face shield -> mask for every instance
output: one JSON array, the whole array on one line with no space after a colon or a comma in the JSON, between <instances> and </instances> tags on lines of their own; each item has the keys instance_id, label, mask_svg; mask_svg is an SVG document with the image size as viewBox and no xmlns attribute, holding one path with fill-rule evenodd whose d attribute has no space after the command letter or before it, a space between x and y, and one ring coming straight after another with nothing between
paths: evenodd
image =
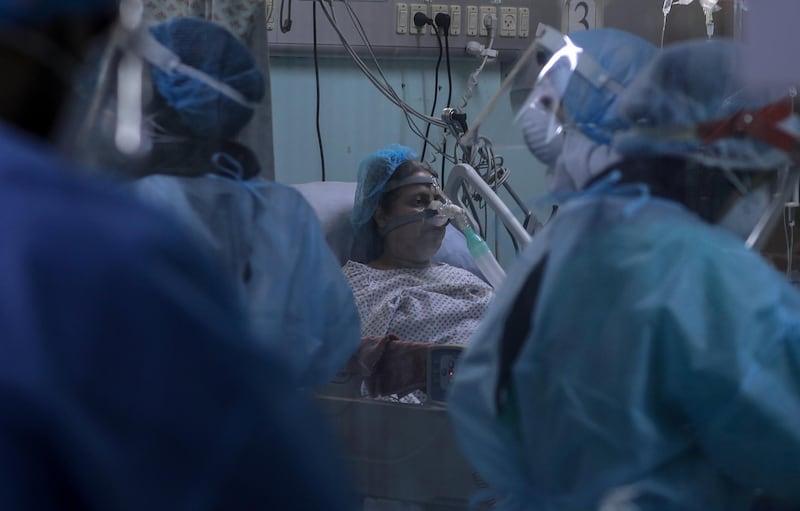
<instances>
[{"instance_id":1,"label":"face shield","mask_svg":"<svg viewBox=\"0 0 800 511\"><path fill-rule=\"evenodd\" d=\"M195 176L210 173L246 178L260 173L257 153L241 141L240 134L249 123L264 93L264 80L253 57L241 42L219 25L195 18L182 18L155 25L143 20L141 2L123 1L120 7L120 21L102 47L95 50L79 79L59 137L59 144L64 152L85 167L96 171L134 177L156 174Z\"/></svg>"},{"instance_id":2,"label":"face shield","mask_svg":"<svg viewBox=\"0 0 800 511\"><path fill-rule=\"evenodd\" d=\"M570 78L577 67L577 63L582 50L573 44L568 37L564 37L562 46L553 52L551 57L545 62L529 95L515 118L515 123L521 128L525 142L533 155L548 166L555 163L562 150L564 134L563 99ZM540 60L544 60L544 50L539 55ZM547 41L548 32L545 32L543 41Z\"/></svg>"},{"instance_id":3,"label":"face shield","mask_svg":"<svg viewBox=\"0 0 800 511\"><path fill-rule=\"evenodd\" d=\"M613 29L597 29L566 36L556 29L539 23L534 41L522 54L506 77L498 91L476 118L470 129L463 138L467 144L480 142L478 132L484 123L493 124L505 121L498 118L504 110L496 106L501 97L509 94L515 124L521 128L524 140L533 155L548 167L552 167L563 152L566 136L578 127L595 143L608 143L606 132L615 127L609 125L610 112L617 95L628 81L650 60L657 49L645 41L631 34Z\"/></svg>"},{"instance_id":4,"label":"face shield","mask_svg":"<svg viewBox=\"0 0 800 511\"><path fill-rule=\"evenodd\" d=\"M573 118L578 114L591 116L593 108L581 103L594 101L597 110L624 89L599 62L567 36L562 35L550 27L540 26L538 44L540 48L537 59L543 64L529 95L516 115L515 122L521 129L526 143L532 154L548 166L554 165L564 149L564 140L568 130L575 131L573 124L580 121L583 129L584 120ZM605 92L585 92L586 99L567 98L568 88L576 76L592 90ZM567 99L580 106L583 112L571 112L564 106ZM615 35L611 33L608 39Z\"/></svg>"},{"instance_id":5,"label":"face shield","mask_svg":"<svg viewBox=\"0 0 800 511\"><path fill-rule=\"evenodd\" d=\"M560 96L563 92L563 84L553 84L552 99L556 102L544 97L545 88L541 92L543 97L532 96L531 92L541 73L542 67L564 44L564 37L558 30L540 23L538 26L535 39L520 56L501 84L499 89L478 114L462 138L462 145L471 146L478 144L481 127L485 124L493 125L498 122L508 122L499 118L504 109L498 106L498 102L508 94L511 98L512 107L515 112L521 110L514 99L523 92L526 98L524 103L529 105L529 109L538 108L544 110L548 119L555 118L559 105ZM560 122L553 121L545 125L545 136L550 138L559 131Z\"/></svg>"}]
</instances>

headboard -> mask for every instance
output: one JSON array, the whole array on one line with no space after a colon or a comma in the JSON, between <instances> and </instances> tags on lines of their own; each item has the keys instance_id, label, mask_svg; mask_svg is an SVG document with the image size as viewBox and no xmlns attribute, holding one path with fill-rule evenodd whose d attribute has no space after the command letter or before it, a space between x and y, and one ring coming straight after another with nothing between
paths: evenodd
<instances>
[{"instance_id":1,"label":"headboard","mask_svg":"<svg viewBox=\"0 0 800 511\"><path fill-rule=\"evenodd\" d=\"M361 255L369 252L366 247L360 246L361 240L356 240L350 220L355 194L356 182L325 181L292 185L299 191L315 210L322 226L327 243L342 266L349 258L366 264ZM482 275L469 253L464 236L453 225L448 225L441 248L433 258L434 262L442 262L468 270L483 279Z\"/></svg>"}]
</instances>

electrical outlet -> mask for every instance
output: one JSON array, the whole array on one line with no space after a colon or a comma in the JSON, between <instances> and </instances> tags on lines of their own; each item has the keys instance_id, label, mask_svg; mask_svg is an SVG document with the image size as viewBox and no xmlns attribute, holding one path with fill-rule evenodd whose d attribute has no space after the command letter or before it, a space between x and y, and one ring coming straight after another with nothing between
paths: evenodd
<instances>
[{"instance_id":1,"label":"electrical outlet","mask_svg":"<svg viewBox=\"0 0 800 511\"><path fill-rule=\"evenodd\" d=\"M432 13L431 16L435 24L436 14L438 13L449 14L449 6L442 4L432 4L431 9ZM434 27L431 27L431 35L435 34ZM441 35L444 36L444 33Z\"/></svg>"},{"instance_id":2,"label":"electrical outlet","mask_svg":"<svg viewBox=\"0 0 800 511\"><path fill-rule=\"evenodd\" d=\"M480 6L480 14L478 17L479 34L482 36L487 36L488 33L485 22L485 18L488 16L492 16L497 17L497 8L494 6ZM494 30L497 31L497 27L495 26Z\"/></svg>"},{"instance_id":3,"label":"electrical outlet","mask_svg":"<svg viewBox=\"0 0 800 511\"><path fill-rule=\"evenodd\" d=\"M466 6L467 18L467 36L478 36L478 7L469 5Z\"/></svg>"},{"instance_id":4,"label":"electrical outlet","mask_svg":"<svg viewBox=\"0 0 800 511\"><path fill-rule=\"evenodd\" d=\"M404 34L408 33L409 25L409 11L408 4L404 3L398 3L396 6L396 32L399 34Z\"/></svg>"},{"instance_id":5,"label":"electrical outlet","mask_svg":"<svg viewBox=\"0 0 800 511\"><path fill-rule=\"evenodd\" d=\"M412 35L425 34L426 24L421 27L417 27L414 23L414 17L417 12L421 12L427 16L429 15L428 10L427 4L412 3L409 7L409 33Z\"/></svg>"},{"instance_id":6,"label":"electrical outlet","mask_svg":"<svg viewBox=\"0 0 800 511\"><path fill-rule=\"evenodd\" d=\"M515 37L517 32L517 7L501 7L501 11L499 23L500 23L499 31L501 37Z\"/></svg>"},{"instance_id":7,"label":"electrical outlet","mask_svg":"<svg viewBox=\"0 0 800 511\"><path fill-rule=\"evenodd\" d=\"M274 4L273 0L265 0L265 7L267 18L266 23L267 21L267 30L270 31L274 29L274 18L275 20L274 11Z\"/></svg>"},{"instance_id":8,"label":"electrical outlet","mask_svg":"<svg viewBox=\"0 0 800 511\"><path fill-rule=\"evenodd\" d=\"M529 9L524 7L519 7L518 30L518 36L522 38L529 38L530 13Z\"/></svg>"},{"instance_id":9,"label":"electrical outlet","mask_svg":"<svg viewBox=\"0 0 800 511\"><path fill-rule=\"evenodd\" d=\"M457 36L461 34L462 14L462 9L460 5L454 4L456 5L450 5L450 14L451 18L450 35Z\"/></svg>"}]
</instances>

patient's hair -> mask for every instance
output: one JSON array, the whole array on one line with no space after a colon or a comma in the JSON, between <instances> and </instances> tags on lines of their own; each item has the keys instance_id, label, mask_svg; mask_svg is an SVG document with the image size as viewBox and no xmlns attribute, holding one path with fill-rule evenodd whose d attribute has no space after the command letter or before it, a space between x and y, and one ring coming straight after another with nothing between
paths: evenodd
<instances>
[{"instance_id":1,"label":"patient's hair","mask_svg":"<svg viewBox=\"0 0 800 511\"><path fill-rule=\"evenodd\" d=\"M425 162L414 160L407 160L398 166L387 185L395 181L404 179L420 171L424 171L429 173L433 176L438 178L438 174ZM395 200L401 189L400 187L383 195L379 204L385 211L390 211Z\"/></svg>"}]
</instances>

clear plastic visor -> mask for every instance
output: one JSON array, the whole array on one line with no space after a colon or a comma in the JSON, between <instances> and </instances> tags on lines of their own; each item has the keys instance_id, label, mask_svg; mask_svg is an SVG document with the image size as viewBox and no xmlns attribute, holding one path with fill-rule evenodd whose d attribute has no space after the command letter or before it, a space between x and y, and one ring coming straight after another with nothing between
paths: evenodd
<instances>
[{"instance_id":1,"label":"clear plastic visor","mask_svg":"<svg viewBox=\"0 0 800 511\"><path fill-rule=\"evenodd\" d=\"M194 177L211 173L246 179L262 174L261 156L265 151L252 146L250 140L270 140L269 126L252 122L263 98L266 69L262 72L244 44L222 28L209 23L175 34L170 32L172 47L159 41L151 32L152 24L131 14L126 22L124 14L116 28L91 53L73 88L74 92L59 131L58 143L62 151L83 167L96 172L134 178L158 174ZM201 56L189 53L191 48L220 48L206 63ZM228 64L231 59L242 60L237 69Z\"/></svg>"}]
</instances>

